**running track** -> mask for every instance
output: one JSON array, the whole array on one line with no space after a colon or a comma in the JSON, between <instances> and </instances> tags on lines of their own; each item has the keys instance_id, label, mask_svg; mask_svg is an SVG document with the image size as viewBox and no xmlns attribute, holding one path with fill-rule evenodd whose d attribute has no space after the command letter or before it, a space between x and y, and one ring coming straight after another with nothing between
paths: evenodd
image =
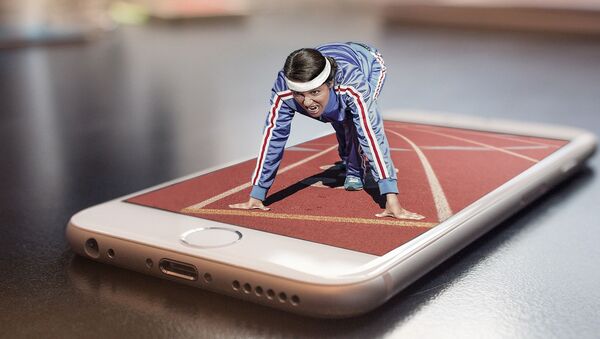
<instances>
[{"instance_id":1,"label":"running track","mask_svg":"<svg viewBox=\"0 0 600 339\"><path fill-rule=\"evenodd\" d=\"M128 202L227 223L377 255L382 255L428 230L508 180L522 172L564 145L566 141L490 133L387 121L385 127L393 160L397 170L400 203L405 208L423 215L425 219L418 221L376 218L375 214L381 212L384 202L378 195L377 185L371 182L364 191L350 192L343 190L343 174L327 169L338 160L336 136L333 134L297 145L286 150L275 182L265 202L272 209L267 212L260 211L231 210L227 205L247 201L251 187L249 181L256 163L255 159L244 162L129 199Z\"/></svg>"}]
</instances>

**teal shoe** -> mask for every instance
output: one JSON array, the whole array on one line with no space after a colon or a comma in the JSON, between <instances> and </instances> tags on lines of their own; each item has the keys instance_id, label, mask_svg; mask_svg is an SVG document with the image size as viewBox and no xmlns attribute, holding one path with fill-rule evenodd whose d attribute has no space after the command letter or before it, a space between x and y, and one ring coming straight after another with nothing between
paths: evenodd
<instances>
[{"instance_id":1,"label":"teal shoe","mask_svg":"<svg viewBox=\"0 0 600 339\"><path fill-rule=\"evenodd\" d=\"M357 177L351 176L347 176L345 180L344 185L345 190L350 191L358 191L363 189L363 184L361 179Z\"/></svg>"}]
</instances>

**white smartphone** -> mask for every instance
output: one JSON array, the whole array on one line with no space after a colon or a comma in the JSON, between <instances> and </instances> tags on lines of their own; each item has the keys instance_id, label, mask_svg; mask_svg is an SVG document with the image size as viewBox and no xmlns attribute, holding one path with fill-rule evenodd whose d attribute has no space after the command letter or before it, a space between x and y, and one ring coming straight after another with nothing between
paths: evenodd
<instances>
[{"instance_id":1,"label":"white smartphone","mask_svg":"<svg viewBox=\"0 0 600 339\"><path fill-rule=\"evenodd\" d=\"M333 318L354 316L372 310L471 242L569 176L594 153L597 141L595 136L583 130L565 127L461 116L442 113L395 111L385 115L385 129L398 179L400 204L406 209L424 215L425 219L417 221L375 217L384 207L376 185L366 177L364 191L350 192L343 189L343 172L333 165L339 160L335 135L329 134L287 148L276 180L265 203L270 211L230 210L229 204L247 200L250 189L249 177L256 163L255 159L234 162L185 177L86 209L74 215L68 223L66 234L73 250L80 255L95 260L284 310L312 316Z\"/></svg>"}]
</instances>

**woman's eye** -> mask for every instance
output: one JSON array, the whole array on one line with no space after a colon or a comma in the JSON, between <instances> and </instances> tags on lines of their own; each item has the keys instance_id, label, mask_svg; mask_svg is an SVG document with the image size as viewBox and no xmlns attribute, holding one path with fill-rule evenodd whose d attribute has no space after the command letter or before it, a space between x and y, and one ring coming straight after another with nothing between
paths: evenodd
<instances>
[{"instance_id":1,"label":"woman's eye","mask_svg":"<svg viewBox=\"0 0 600 339\"><path fill-rule=\"evenodd\" d=\"M317 95L321 92L319 91L312 91L311 94L313 95Z\"/></svg>"}]
</instances>

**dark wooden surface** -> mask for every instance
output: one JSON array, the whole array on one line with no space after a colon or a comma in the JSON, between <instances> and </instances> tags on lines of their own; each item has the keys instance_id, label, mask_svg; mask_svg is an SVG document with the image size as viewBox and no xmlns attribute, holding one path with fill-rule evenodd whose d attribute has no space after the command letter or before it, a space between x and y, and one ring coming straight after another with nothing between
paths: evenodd
<instances>
[{"instance_id":1,"label":"dark wooden surface","mask_svg":"<svg viewBox=\"0 0 600 339\"><path fill-rule=\"evenodd\" d=\"M595 337L600 329L597 315L600 310L600 246L598 156L591 160L588 167L418 281L376 311L355 319L330 321L300 317L86 260L71 253L63 233L69 217L78 210L174 178L256 153L271 84L286 55L293 49L329 41L363 40L379 47L390 70L381 100L384 108L436 110L571 125L600 133L600 40L594 37L398 26L385 25L374 13L327 10L313 16L308 10L290 15L261 14L245 18L122 28L84 44L0 50L0 337L354 337L518 337ZM329 127L298 117L294 123L291 143L305 140Z\"/></svg>"}]
</instances>

